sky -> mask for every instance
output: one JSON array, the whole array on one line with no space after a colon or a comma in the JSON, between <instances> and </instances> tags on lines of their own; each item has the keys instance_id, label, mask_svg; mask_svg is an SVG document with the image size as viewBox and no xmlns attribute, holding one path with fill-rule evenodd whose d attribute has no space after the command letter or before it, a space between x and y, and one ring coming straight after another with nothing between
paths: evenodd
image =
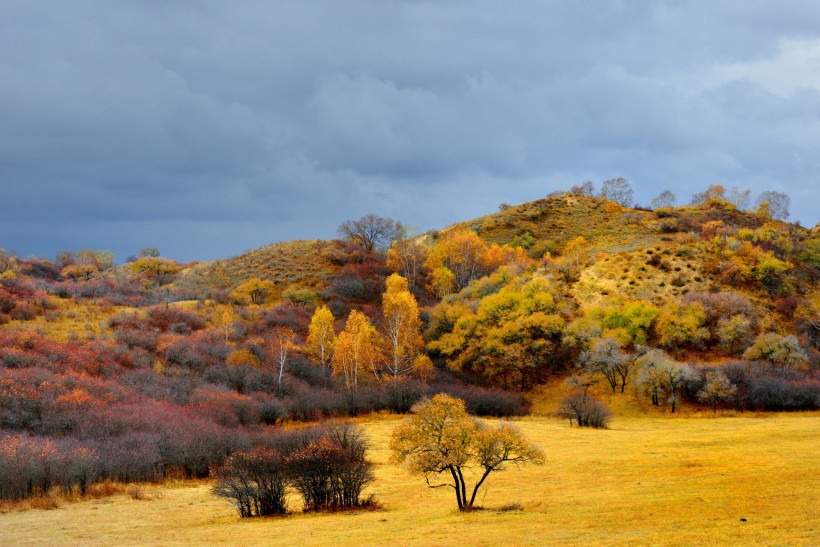
<instances>
[{"instance_id":1,"label":"sky","mask_svg":"<svg viewBox=\"0 0 820 547\"><path fill-rule=\"evenodd\" d=\"M820 219L820 1L730 1L418 0L182 1L0 0L0 247L23 256L54 257L61 249L107 249L121 262L145 247L158 247L164 256L183 261L225 258L277 241L335 237L339 223L371 213L398 219L420 232L495 212L500 203L523 203L589 180L597 183L620 175L631 181L637 202L646 205L662 190L672 190L681 205L711 184L784 192L791 197L791 219L813 227Z\"/></svg>"}]
</instances>

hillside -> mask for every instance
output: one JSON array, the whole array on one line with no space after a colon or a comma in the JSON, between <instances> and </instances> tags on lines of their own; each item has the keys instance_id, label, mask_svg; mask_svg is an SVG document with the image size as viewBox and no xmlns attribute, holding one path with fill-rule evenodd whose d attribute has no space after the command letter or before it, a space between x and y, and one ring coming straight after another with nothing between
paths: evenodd
<instances>
[{"instance_id":1,"label":"hillside","mask_svg":"<svg viewBox=\"0 0 820 547\"><path fill-rule=\"evenodd\" d=\"M204 291L215 290L229 290L245 281L254 278L269 279L276 284L276 298L287 288L294 287L319 291L326 289L329 277L339 272L340 267L328 258L328 253L333 247L333 243L329 241L312 240L277 243L249 251L233 258L223 259L197 264L183 271L175 282L179 286Z\"/></svg>"},{"instance_id":2,"label":"hillside","mask_svg":"<svg viewBox=\"0 0 820 547\"><path fill-rule=\"evenodd\" d=\"M661 240L659 230L651 222L658 218L655 213L622 207L614 202L570 193L513 206L506 206L495 213L455 225L470 228L490 243L525 245L551 251L559 249L572 238L582 236L592 243L591 250L613 252L627 251L656 244Z\"/></svg>"},{"instance_id":3,"label":"hillside","mask_svg":"<svg viewBox=\"0 0 820 547\"><path fill-rule=\"evenodd\" d=\"M35 258L5 258L0 287L0 498L17 500L59 489L72 492L92 480L150 481L170 477L203 478L230 453L253 446L281 425L381 412L405 413L422 398L443 392L464 400L469 412L483 416L514 417L533 412L578 420L593 410L604 427L610 419L713 415L719 411L808 411L820 409L820 232L737 209L723 199L653 211L626 208L608 200L567 194L515 206L416 238L396 239L387 253L373 252L355 241L296 241L270 245L233 258L185 265L155 255L99 273L90 251L68 265Z\"/></svg>"}]
</instances>

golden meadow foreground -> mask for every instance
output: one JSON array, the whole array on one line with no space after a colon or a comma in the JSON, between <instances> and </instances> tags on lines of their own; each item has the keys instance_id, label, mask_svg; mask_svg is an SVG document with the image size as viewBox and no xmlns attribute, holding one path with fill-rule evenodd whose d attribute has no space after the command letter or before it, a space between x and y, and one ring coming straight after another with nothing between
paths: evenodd
<instances>
[{"instance_id":1,"label":"golden meadow foreground","mask_svg":"<svg viewBox=\"0 0 820 547\"><path fill-rule=\"evenodd\" d=\"M810 413L677 418L643 417L616 419L609 431L569 428L566 423L546 418L530 418L517 421L524 434L546 451L546 465L521 467L491 476L478 501L486 510L459 514L449 489L427 490L422 479L389 462L389 435L401 418L373 418L362 422L371 441L371 457L376 464L376 480L371 489L383 506L381 511L327 514L297 514L283 518L241 520L229 504L212 496L209 483L147 486L144 501L125 496L68 504L54 510L0 514L0 545L199 545L209 543L236 545L312 545L347 544L439 545L614 544L762 544L817 545L820 535L820 414ZM523 510L502 510L517 503Z\"/></svg>"}]
</instances>

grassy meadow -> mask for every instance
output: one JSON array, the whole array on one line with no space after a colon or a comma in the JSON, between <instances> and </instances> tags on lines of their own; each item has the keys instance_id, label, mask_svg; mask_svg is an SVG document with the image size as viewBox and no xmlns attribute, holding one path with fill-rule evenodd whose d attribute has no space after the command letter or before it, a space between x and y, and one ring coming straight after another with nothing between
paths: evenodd
<instances>
[{"instance_id":1,"label":"grassy meadow","mask_svg":"<svg viewBox=\"0 0 820 547\"><path fill-rule=\"evenodd\" d=\"M176 483L144 486L140 496L126 495L62 505L53 511L33 510L0 514L0 545L196 545L216 543L230 545L457 545L632 544L675 545L713 544L810 545L820 543L820 413L727 415L702 413L684 417L650 416L617 418L608 431L571 428L565 422L539 416L516 421L525 434L547 452L546 465L515 468L491 476L478 500L485 510L460 515L450 489L427 489L422 479L389 462L388 439L400 417L375 416L361 421L369 437L377 479L369 490L384 507L377 511L328 514L296 514L283 518L241 519L226 501L212 496L208 482Z\"/></svg>"}]
</instances>

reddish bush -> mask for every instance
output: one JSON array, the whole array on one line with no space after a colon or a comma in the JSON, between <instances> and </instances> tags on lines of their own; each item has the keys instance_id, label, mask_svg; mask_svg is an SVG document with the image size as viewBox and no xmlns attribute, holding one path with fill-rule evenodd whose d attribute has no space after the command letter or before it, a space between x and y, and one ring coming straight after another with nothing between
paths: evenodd
<instances>
[{"instance_id":1,"label":"reddish bush","mask_svg":"<svg viewBox=\"0 0 820 547\"><path fill-rule=\"evenodd\" d=\"M180 334L188 334L193 331L204 329L206 326L204 319L192 313L180 308L165 305L152 307L147 312L147 320L149 325L164 332L172 332Z\"/></svg>"}]
</instances>

